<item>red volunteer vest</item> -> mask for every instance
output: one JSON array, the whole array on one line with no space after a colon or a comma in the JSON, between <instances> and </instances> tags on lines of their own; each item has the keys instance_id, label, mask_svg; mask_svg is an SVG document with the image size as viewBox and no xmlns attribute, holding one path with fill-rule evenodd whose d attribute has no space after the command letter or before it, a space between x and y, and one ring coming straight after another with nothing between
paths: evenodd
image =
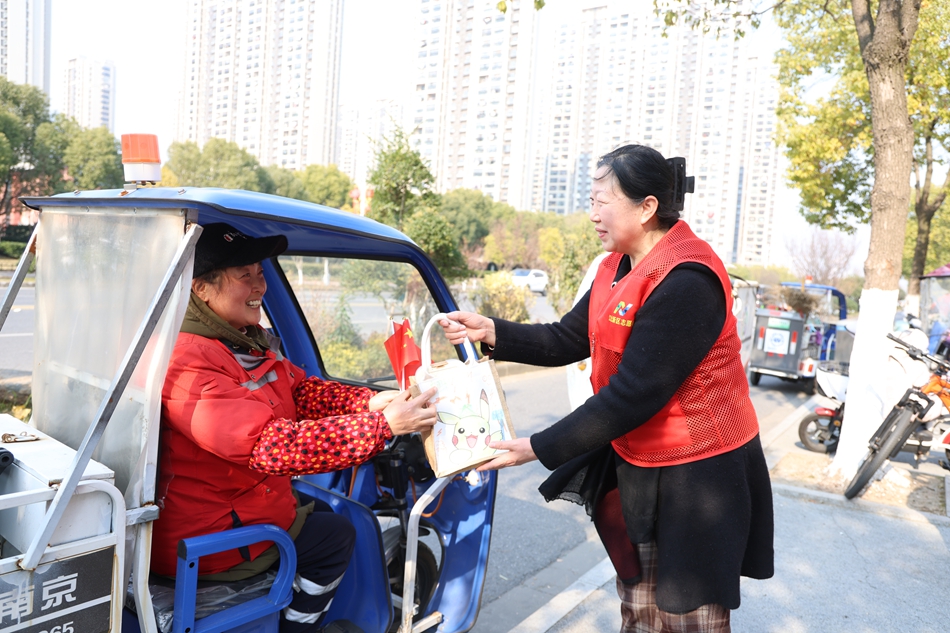
<instances>
[{"instance_id":1,"label":"red volunteer vest","mask_svg":"<svg viewBox=\"0 0 950 633\"><path fill-rule=\"evenodd\" d=\"M657 286L676 265L689 262L705 265L718 276L725 294L727 316L723 329L710 351L663 408L647 422L612 442L615 451L631 464L647 467L665 466L690 462L730 451L748 442L758 434L757 418L749 396L748 382L740 359L740 343L732 310L731 283L722 262L706 242L696 237L685 222L679 221L627 275L611 288L622 254L613 253L601 263L591 290L589 309L589 333L592 356L592 386L595 393L608 384L610 377L617 372L637 312Z\"/></svg>"}]
</instances>

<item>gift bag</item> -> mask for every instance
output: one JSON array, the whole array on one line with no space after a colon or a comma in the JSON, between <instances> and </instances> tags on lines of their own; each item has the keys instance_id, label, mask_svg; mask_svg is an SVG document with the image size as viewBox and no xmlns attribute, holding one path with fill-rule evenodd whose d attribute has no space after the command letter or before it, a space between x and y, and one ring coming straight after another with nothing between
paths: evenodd
<instances>
[{"instance_id":1,"label":"gift bag","mask_svg":"<svg viewBox=\"0 0 950 633\"><path fill-rule=\"evenodd\" d=\"M464 343L468 358L464 363L455 358L432 365L430 339L432 328L446 315L437 313L426 325L421 341L422 361L416 373L416 385L411 389L416 395L435 386L438 390L432 401L437 411L438 420L431 431L422 434L427 457L437 477L446 477L472 468L505 451L493 449L488 446L490 441L516 439L505 399L493 361L487 358L477 361L474 348L467 338Z\"/></svg>"}]
</instances>

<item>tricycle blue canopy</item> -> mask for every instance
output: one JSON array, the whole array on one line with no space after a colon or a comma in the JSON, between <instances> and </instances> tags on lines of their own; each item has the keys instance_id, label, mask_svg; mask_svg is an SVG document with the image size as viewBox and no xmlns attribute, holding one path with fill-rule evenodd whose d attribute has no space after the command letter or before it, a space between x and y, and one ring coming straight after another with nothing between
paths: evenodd
<instances>
[{"instance_id":1,"label":"tricycle blue canopy","mask_svg":"<svg viewBox=\"0 0 950 633\"><path fill-rule=\"evenodd\" d=\"M285 355L312 375L378 388L391 386L391 368L383 372L377 362L382 345L378 324L402 309L415 319L458 308L447 284L426 254L401 232L364 217L305 202L254 192L186 187L182 188L132 188L22 198L24 204L51 214L70 213L70 223L83 224L83 215L129 217L184 209L187 220L202 225L225 221L250 236L285 234L290 245L286 254L263 263L268 289L263 301L268 324L280 338ZM463 632L474 626L486 570L497 478L495 473L474 473L449 479L427 478L408 438L382 454L383 467L371 463L342 473L304 476L296 485L302 497L320 497L358 526L357 553L341 584L326 621L347 618L368 632L390 631L395 606L402 607L400 632L436 626L443 632ZM194 600L179 601L180 590L175 596L174 628L222 631L218 623L269 619L267 612L220 614L196 619ZM182 244L167 275L181 274L197 239L194 229L178 215ZM284 599L271 593L270 598L250 603L274 615ZM346 359L337 358L341 341L323 336L332 328L346 333ZM137 513L136 525L154 519L154 499L143 500L152 509ZM121 256L128 243L106 243L102 254ZM194 556L215 545L204 540L183 547ZM123 617L125 630L135 630L144 619ZM392 474L413 465L408 480ZM115 471L106 450L99 461ZM111 376L91 382L108 385ZM119 631L114 618L110 629ZM154 632L153 622L143 628ZM81 454L85 447L71 446Z\"/></svg>"}]
</instances>

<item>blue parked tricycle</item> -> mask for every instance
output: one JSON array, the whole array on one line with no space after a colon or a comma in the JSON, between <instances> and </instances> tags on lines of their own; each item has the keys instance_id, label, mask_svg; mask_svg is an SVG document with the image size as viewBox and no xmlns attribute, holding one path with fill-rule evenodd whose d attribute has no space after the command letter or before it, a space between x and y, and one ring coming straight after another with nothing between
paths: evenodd
<instances>
[{"instance_id":1,"label":"blue parked tricycle","mask_svg":"<svg viewBox=\"0 0 950 633\"><path fill-rule=\"evenodd\" d=\"M40 212L40 221L2 303L0 327L36 253L36 286L33 415L30 425L0 415L0 432L28 440L9 445L16 461L0 475L0 602L0 632L90 633L94 631L158 632L276 631L279 610L290 601L295 562L292 540L274 526L253 526L181 541L176 581L149 578L150 526L162 510L155 505L161 385L189 295L192 254L203 224L225 221L250 236L284 234L290 242L286 254L263 262L268 289L264 299L265 324L281 339L284 354L309 374L380 390L397 387L383 344L390 316L405 316L419 326L435 313L457 309L446 283L422 250L397 230L352 214L277 196L233 190L127 187L123 190L80 192L23 201ZM462 632L474 626L487 564L497 475L472 471L443 480L433 476L417 438L405 435L369 463L344 472L300 477L294 483L299 496L322 499L357 527L357 548L325 621L348 619L368 633L423 631ZM197 575L198 557L260 541L275 541L282 555L278 572L238 583L205 584ZM443 359L459 353L444 342L433 354Z\"/></svg>"}]
</instances>

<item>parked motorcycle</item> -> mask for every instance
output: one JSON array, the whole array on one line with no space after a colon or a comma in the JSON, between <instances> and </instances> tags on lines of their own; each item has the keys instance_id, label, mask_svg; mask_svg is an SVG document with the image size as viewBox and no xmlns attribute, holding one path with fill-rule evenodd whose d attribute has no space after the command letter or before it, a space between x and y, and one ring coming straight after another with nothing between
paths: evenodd
<instances>
[{"instance_id":1,"label":"parked motorcycle","mask_svg":"<svg viewBox=\"0 0 950 633\"><path fill-rule=\"evenodd\" d=\"M914 452L916 468L922 458L935 446L943 448L950 460L950 363L945 359L929 354L889 333L888 338L902 346L904 351L914 360L926 363L932 372L930 379L921 387L911 387L891 410L870 440L868 453L845 492L845 496L850 499L854 497L861 491L884 462L895 457L902 448ZM950 465L940 463L945 468L950 469ZM939 433L939 440L934 441Z\"/></svg>"},{"instance_id":2,"label":"parked motorcycle","mask_svg":"<svg viewBox=\"0 0 950 633\"><path fill-rule=\"evenodd\" d=\"M819 407L804 417L800 423L798 431L801 442L807 450L822 453L833 453L837 449L844 414L845 398L849 375L847 362L826 362L819 364L816 369L815 386L818 393L833 401L834 407Z\"/></svg>"}]
</instances>

